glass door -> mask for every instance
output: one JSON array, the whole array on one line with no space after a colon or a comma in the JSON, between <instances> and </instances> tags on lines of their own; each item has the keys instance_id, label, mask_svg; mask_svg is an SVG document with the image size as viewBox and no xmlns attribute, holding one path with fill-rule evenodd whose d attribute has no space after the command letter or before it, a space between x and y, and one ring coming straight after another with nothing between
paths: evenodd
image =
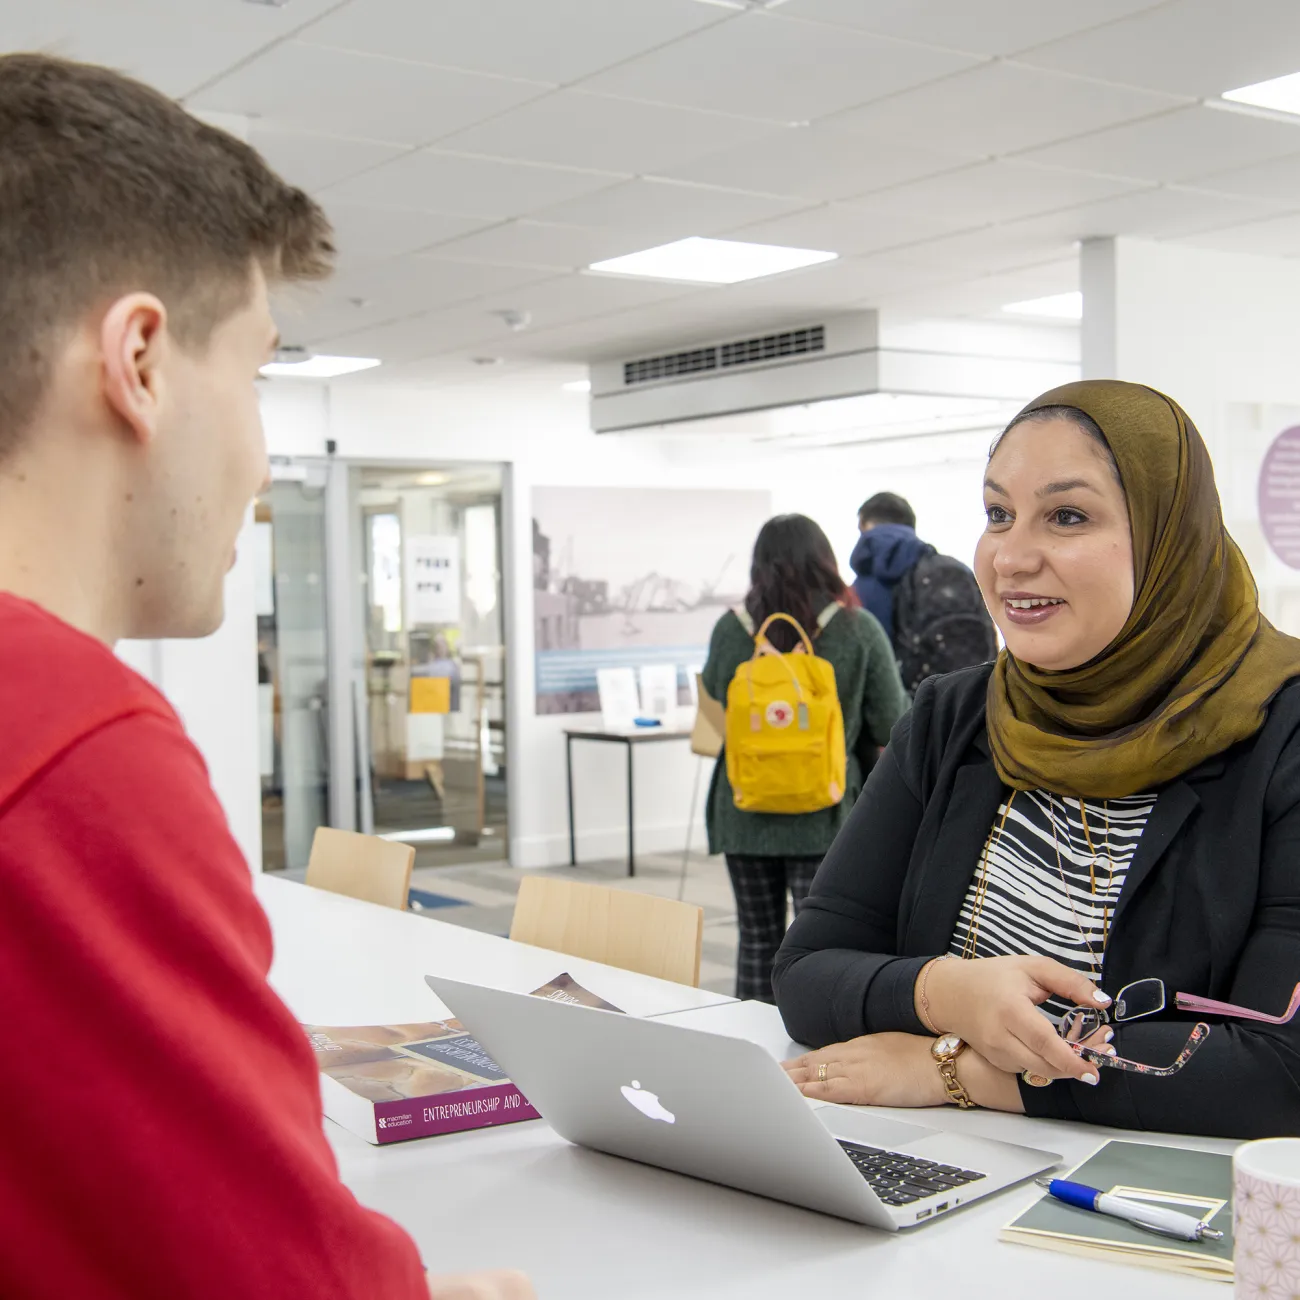
<instances>
[{"instance_id":1,"label":"glass door","mask_svg":"<svg viewBox=\"0 0 1300 1300\"><path fill-rule=\"evenodd\" d=\"M259 707L264 869L305 868L316 827L328 823L329 770L325 553L325 466L304 463L275 467L271 486L255 505L257 584Z\"/></svg>"},{"instance_id":2,"label":"glass door","mask_svg":"<svg viewBox=\"0 0 1300 1300\"><path fill-rule=\"evenodd\" d=\"M457 466L416 468L354 467L352 498L359 516L363 561L362 638L365 650L366 777L375 833L416 844L418 866L439 866L507 857L505 660L502 573L502 474L499 466Z\"/></svg>"}]
</instances>

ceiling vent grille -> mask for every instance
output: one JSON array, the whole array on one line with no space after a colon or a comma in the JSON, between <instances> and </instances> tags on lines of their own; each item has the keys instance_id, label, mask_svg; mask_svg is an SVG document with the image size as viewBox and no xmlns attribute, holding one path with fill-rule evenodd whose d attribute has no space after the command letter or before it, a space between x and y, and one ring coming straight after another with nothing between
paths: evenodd
<instances>
[{"instance_id":1,"label":"ceiling vent grille","mask_svg":"<svg viewBox=\"0 0 1300 1300\"><path fill-rule=\"evenodd\" d=\"M784 358L825 351L826 345L825 326L818 325L626 362L623 367L623 380L626 387L679 377L730 369Z\"/></svg>"}]
</instances>

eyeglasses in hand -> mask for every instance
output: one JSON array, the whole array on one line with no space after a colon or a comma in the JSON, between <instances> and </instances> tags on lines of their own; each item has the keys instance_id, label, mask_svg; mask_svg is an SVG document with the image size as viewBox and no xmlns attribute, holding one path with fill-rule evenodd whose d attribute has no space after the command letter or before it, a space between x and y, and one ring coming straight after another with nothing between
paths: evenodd
<instances>
[{"instance_id":1,"label":"eyeglasses in hand","mask_svg":"<svg viewBox=\"0 0 1300 1300\"><path fill-rule=\"evenodd\" d=\"M1194 1026L1184 1047L1169 1066L1160 1067L1134 1061L1081 1045L1101 1027L1109 1023L1121 1024L1159 1013L1166 1007L1165 985L1159 977L1134 981L1119 991L1110 1010L1080 1007L1067 1012L1058 1026L1060 1034L1084 1058L1096 1064L1156 1077L1168 1077L1180 1071L1209 1035L1209 1026L1201 1022ZM1216 1000L1183 993L1174 995L1177 1009L1208 1015L1279 1025L1290 1023L1300 1011L1300 983L1296 984L1285 1012L1274 1015Z\"/></svg>"}]
</instances>

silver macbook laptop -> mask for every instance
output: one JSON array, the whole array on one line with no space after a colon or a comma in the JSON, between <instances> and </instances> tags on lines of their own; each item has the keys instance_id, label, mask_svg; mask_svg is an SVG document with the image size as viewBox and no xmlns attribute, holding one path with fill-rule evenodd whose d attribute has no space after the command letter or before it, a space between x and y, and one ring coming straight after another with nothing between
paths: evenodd
<instances>
[{"instance_id":1,"label":"silver macbook laptop","mask_svg":"<svg viewBox=\"0 0 1300 1300\"><path fill-rule=\"evenodd\" d=\"M647 1019L429 976L425 981L481 1043L558 1134L576 1144L890 1231L924 1222L1047 1170L1061 1160L1053 1153L933 1129L888 1118L869 1109L809 1105L773 1057L750 1041Z\"/></svg>"}]
</instances>

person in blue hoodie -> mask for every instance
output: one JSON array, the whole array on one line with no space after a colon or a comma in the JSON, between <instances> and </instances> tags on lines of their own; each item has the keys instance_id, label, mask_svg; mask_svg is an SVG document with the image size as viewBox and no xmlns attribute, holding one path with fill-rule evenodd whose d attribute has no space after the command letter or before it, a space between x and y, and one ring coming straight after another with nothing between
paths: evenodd
<instances>
[{"instance_id":1,"label":"person in blue hoodie","mask_svg":"<svg viewBox=\"0 0 1300 1300\"><path fill-rule=\"evenodd\" d=\"M861 603L883 625L893 647L905 689L912 695L923 680L993 659L998 647L994 627L971 569L917 538L914 513L905 498L885 491L868 499L859 510L860 536L850 560L856 576L853 589Z\"/></svg>"},{"instance_id":2,"label":"person in blue hoodie","mask_svg":"<svg viewBox=\"0 0 1300 1300\"><path fill-rule=\"evenodd\" d=\"M935 548L920 540L915 530L916 516L906 499L894 493L881 492L864 502L859 511L860 536L849 562L856 576L853 587L862 605L878 619L893 643L895 635L893 612L895 586L922 556L935 554Z\"/></svg>"}]
</instances>

